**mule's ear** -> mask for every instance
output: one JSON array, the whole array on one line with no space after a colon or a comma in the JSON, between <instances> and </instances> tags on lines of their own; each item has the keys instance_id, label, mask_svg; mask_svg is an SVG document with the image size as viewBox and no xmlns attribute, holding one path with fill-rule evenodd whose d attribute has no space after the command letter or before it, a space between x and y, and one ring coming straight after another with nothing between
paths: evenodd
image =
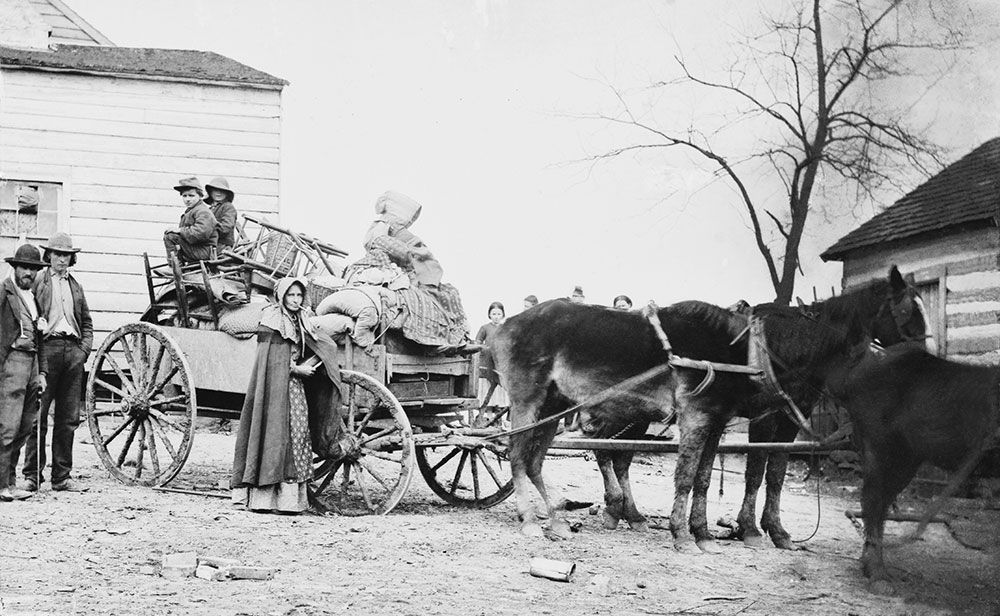
<instances>
[{"instance_id":1,"label":"mule's ear","mask_svg":"<svg viewBox=\"0 0 1000 616\"><path fill-rule=\"evenodd\" d=\"M889 272L889 279L890 285L893 291L898 292L905 290L907 286L907 284L896 265L893 265Z\"/></svg>"}]
</instances>

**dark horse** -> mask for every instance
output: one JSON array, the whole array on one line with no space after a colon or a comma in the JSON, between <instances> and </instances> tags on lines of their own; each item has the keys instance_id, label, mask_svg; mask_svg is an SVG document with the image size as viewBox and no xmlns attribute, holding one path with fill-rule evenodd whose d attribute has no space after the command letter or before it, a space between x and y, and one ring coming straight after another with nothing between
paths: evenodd
<instances>
[{"instance_id":1,"label":"dark horse","mask_svg":"<svg viewBox=\"0 0 1000 616\"><path fill-rule=\"evenodd\" d=\"M624 380L663 365L670 358L652 325L641 315L555 301L512 318L497 333L497 366L510 397L512 427L526 426L584 401ZM750 437L756 440L792 440L799 428L781 412L768 412L775 402L757 394L758 389L745 375L718 372L712 385L695 396L706 372L687 368L663 371L636 390L581 408L581 420L590 435L600 437L643 434L651 418L662 417L677 406L681 439L675 479L676 494L671 523L677 549L688 549L696 540L705 551L714 548L706 519L706 499L715 451L725 423L737 413L757 419ZM764 319L767 339L782 387L806 410L816 401L826 373L877 336L887 345L908 338L923 338L926 323L916 295L894 268L887 279L811 307L808 315L796 309L766 305L755 309ZM746 317L704 302L683 302L658 311L656 315L677 356L739 365L747 361ZM567 531L547 495L541 475L543 457L555 433L554 423L511 437L511 463L523 533L534 535L542 533L528 501L530 479L545 500L556 535ZM792 547L787 533L780 525L779 500L788 454L765 454L748 461L747 494L741 514L742 535L749 541L762 536L754 521L755 498L766 466L768 489L762 525L779 547ZM613 527L621 518L640 529L644 524L627 486L631 452L605 452L597 454L606 486L605 526ZM694 491L689 530L684 518L692 487Z\"/></svg>"},{"instance_id":2,"label":"dark horse","mask_svg":"<svg viewBox=\"0 0 1000 616\"><path fill-rule=\"evenodd\" d=\"M865 537L861 561L864 574L870 578L878 591L891 591L883 556L883 534L887 511L894 499L912 479L921 463L926 461L946 470L956 471L967 476L991 442L995 444L1000 416L1000 368L973 366L947 361L919 349L902 345L877 356L868 357L849 373L843 384L834 385L834 394L849 413L862 456L864 477L861 495Z\"/></svg>"}]
</instances>

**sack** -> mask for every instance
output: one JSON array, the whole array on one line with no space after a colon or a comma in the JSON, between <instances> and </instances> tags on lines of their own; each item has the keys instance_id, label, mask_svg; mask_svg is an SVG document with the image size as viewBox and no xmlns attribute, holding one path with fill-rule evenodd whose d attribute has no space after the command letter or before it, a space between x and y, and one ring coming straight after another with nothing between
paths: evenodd
<instances>
[{"instance_id":1,"label":"sack","mask_svg":"<svg viewBox=\"0 0 1000 616\"><path fill-rule=\"evenodd\" d=\"M336 340L342 337L344 333L352 332L355 326L354 319L344 314L331 313L328 314L309 317L312 325L327 335Z\"/></svg>"},{"instance_id":2,"label":"sack","mask_svg":"<svg viewBox=\"0 0 1000 616\"><path fill-rule=\"evenodd\" d=\"M315 309L316 315L323 315L331 313L343 314L355 318L359 316L362 310L374 308L377 313L381 313L381 300L378 286L360 286L346 287L335 291L326 297Z\"/></svg>"},{"instance_id":3,"label":"sack","mask_svg":"<svg viewBox=\"0 0 1000 616\"><path fill-rule=\"evenodd\" d=\"M220 311L217 329L237 338L248 338L256 334L262 315L262 311L270 304L261 302L239 305L234 308L225 308Z\"/></svg>"},{"instance_id":4,"label":"sack","mask_svg":"<svg viewBox=\"0 0 1000 616\"><path fill-rule=\"evenodd\" d=\"M405 228L413 224L421 213L422 206L411 198L401 193L393 191L386 191L377 200L375 208L376 215L390 223L397 223Z\"/></svg>"}]
</instances>

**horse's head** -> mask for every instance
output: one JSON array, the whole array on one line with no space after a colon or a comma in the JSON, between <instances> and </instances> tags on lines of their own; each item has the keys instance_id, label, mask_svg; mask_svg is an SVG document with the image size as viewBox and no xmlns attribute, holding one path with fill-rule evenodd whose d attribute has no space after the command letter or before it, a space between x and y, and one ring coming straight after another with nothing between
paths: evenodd
<instances>
[{"instance_id":1,"label":"horse's head","mask_svg":"<svg viewBox=\"0 0 1000 616\"><path fill-rule=\"evenodd\" d=\"M894 264L889 273L888 290L872 327L872 338L881 345L886 347L905 342L923 341L929 353L936 353L936 345L932 335L927 312L918 292L900 273Z\"/></svg>"}]
</instances>

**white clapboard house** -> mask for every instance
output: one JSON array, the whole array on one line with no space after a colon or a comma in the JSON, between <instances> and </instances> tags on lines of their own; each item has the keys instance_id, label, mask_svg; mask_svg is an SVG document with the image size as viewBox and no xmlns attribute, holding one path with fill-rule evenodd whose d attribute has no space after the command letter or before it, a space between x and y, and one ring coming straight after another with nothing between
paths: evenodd
<instances>
[{"instance_id":1,"label":"white clapboard house","mask_svg":"<svg viewBox=\"0 0 1000 616\"><path fill-rule=\"evenodd\" d=\"M226 176L237 195L235 204L241 212L262 214L276 220L279 208L279 153L283 80L215 53L203 51L118 47L58 0L0 0L0 257L10 255L21 240L41 244L56 230L70 233L82 251L75 272L86 291L94 316L97 345L106 333L134 319L149 304L141 256L144 251L163 259L162 231L176 222L184 208L172 187L180 177L198 176L203 183L216 176ZM0 274L7 275L6 265L0 261Z\"/></svg>"},{"instance_id":2,"label":"white clapboard house","mask_svg":"<svg viewBox=\"0 0 1000 616\"><path fill-rule=\"evenodd\" d=\"M823 253L822 259L843 261L843 284L846 289L886 274L891 264L897 264L902 271L912 273L931 316L931 323L940 353L952 359L978 363L1000 364L1000 196L1000 138L993 138L952 164L883 211L842 238Z\"/></svg>"}]
</instances>

